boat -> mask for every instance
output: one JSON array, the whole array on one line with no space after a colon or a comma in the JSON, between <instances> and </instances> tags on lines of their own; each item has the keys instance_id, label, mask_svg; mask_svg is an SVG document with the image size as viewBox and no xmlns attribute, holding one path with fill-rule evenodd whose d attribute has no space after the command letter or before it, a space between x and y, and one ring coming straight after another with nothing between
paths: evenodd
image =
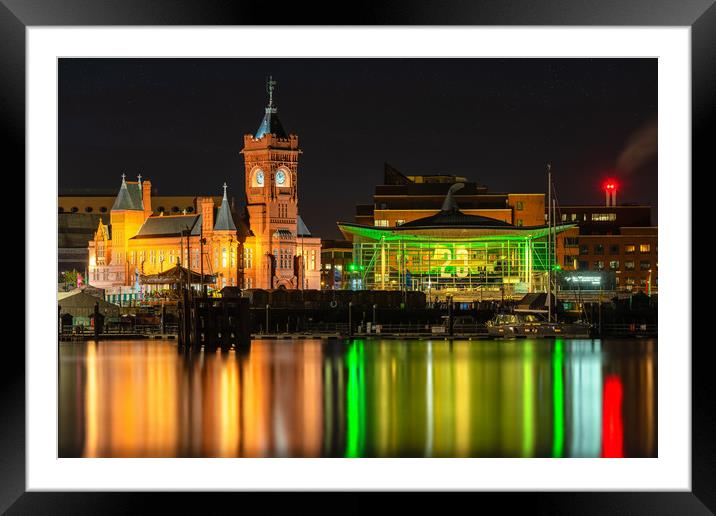
<instances>
[{"instance_id":1,"label":"boat","mask_svg":"<svg viewBox=\"0 0 716 516\"><path fill-rule=\"evenodd\" d=\"M583 321L567 322L547 321L541 313L513 312L515 313L497 313L492 320L488 321L486 325L489 336L495 338L551 338L555 337L566 338L589 338L591 334L591 325Z\"/></svg>"},{"instance_id":2,"label":"boat","mask_svg":"<svg viewBox=\"0 0 716 516\"><path fill-rule=\"evenodd\" d=\"M535 337L539 336L539 328L547 322L543 318L536 314L514 313L497 313L494 318L486 323L487 330L490 337L499 338L504 337L508 338L527 337Z\"/></svg>"}]
</instances>

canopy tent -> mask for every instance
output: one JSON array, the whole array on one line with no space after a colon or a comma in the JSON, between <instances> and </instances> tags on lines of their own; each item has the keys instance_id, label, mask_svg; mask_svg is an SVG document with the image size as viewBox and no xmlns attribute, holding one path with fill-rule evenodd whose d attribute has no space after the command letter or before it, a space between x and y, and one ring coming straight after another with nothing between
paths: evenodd
<instances>
[{"instance_id":1,"label":"canopy tent","mask_svg":"<svg viewBox=\"0 0 716 516\"><path fill-rule=\"evenodd\" d=\"M216 276L205 274L203 276L195 271L192 271L179 265L175 266L165 271L156 274L146 275L139 275L139 281L140 285L178 285L186 282L189 277L191 284L206 284L208 285L216 283Z\"/></svg>"},{"instance_id":2,"label":"canopy tent","mask_svg":"<svg viewBox=\"0 0 716 516\"><path fill-rule=\"evenodd\" d=\"M81 291L78 291L65 296L58 295L58 304L62 314L68 313L74 316L91 316L94 312L95 304L99 304L99 310L101 314L108 316L119 316L119 308L118 306Z\"/></svg>"}]
</instances>

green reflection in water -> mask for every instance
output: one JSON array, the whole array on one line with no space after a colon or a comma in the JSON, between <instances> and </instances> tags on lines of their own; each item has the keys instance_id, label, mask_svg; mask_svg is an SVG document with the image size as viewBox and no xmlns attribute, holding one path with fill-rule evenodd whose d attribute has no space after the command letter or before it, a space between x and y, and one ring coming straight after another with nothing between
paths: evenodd
<instances>
[{"instance_id":1,"label":"green reflection in water","mask_svg":"<svg viewBox=\"0 0 716 516\"><path fill-rule=\"evenodd\" d=\"M552 457L563 457L564 449L564 395L563 372L563 364L564 358L563 343L561 339L556 339L552 358L553 374L553 436Z\"/></svg>"},{"instance_id":2,"label":"green reflection in water","mask_svg":"<svg viewBox=\"0 0 716 516\"><path fill-rule=\"evenodd\" d=\"M522 391L523 401L522 455L524 457L531 457L534 453L534 438L533 425L534 421L533 400L533 344L530 340L524 343L522 365L523 363L523 387Z\"/></svg>"},{"instance_id":3,"label":"green reflection in water","mask_svg":"<svg viewBox=\"0 0 716 516\"><path fill-rule=\"evenodd\" d=\"M346 445L345 457L362 457L365 446L365 390L364 367L364 341L354 341L350 346L345 358L346 365L348 372L347 395L347 408Z\"/></svg>"}]
</instances>

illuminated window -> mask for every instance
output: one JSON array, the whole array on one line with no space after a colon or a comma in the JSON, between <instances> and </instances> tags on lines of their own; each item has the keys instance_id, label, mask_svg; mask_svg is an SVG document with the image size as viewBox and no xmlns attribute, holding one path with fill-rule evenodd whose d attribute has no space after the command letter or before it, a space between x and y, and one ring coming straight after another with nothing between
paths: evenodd
<instances>
[{"instance_id":1,"label":"illuminated window","mask_svg":"<svg viewBox=\"0 0 716 516\"><path fill-rule=\"evenodd\" d=\"M634 270L635 268L635 262L633 261L626 261L625 260L624 265L625 270Z\"/></svg>"},{"instance_id":2,"label":"illuminated window","mask_svg":"<svg viewBox=\"0 0 716 516\"><path fill-rule=\"evenodd\" d=\"M520 210L519 211L523 210L523 202L521 201L517 201L516 206L516 210Z\"/></svg>"},{"instance_id":3,"label":"illuminated window","mask_svg":"<svg viewBox=\"0 0 716 516\"><path fill-rule=\"evenodd\" d=\"M236 250L233 246L230 251L230 265L231 267L235 267L236 263Z\"/></svg>"},{"instance_id":4,"label":"illuminated window","mask_svg":"<svg viewBox=\"0 0 716 516\"><path fill-rule=\"evenodd\" d=\"M310 270L316 270L316 252L315 250L311 250L311 263Z\"/></svg>"},{"instance_id":5,"label":"illuminated window","mask_svg":"<svg viewBox=\"0 0 716 516\"><path fill-rule=\"evenodd\" d=\"M613 260L609 262L610 264L610 269L615 270L617 270L619 267L619 261L615 260Z\"/></svg>"},{"instance_id":6,"label":"illuminated window","mask_svg":"<svg viewBox=\"0 0 716 516\"><path fill-rule=\"evenodd\" d=\"M629 244L624 246L624 250L625 254L632 254L634 253L636 248L634 244Z\"/></svg>"},{"instance_id":7,"label":"illuminated window","mask_svg":"<svg viewBox=\"0 0 716 516\"><path fill-rule=\"evenodd\" d=\"M244 268L248 269L252 268L253 254L253 250L254 249L246 247L248 248L244 248Z\"/></svg>"},{"instance_id":8,"label":"illuminated window","mask_svg":"<svg viewBox=\"0 0 716 516\"><path fill-rule=\"evenodd\" d=\"M567 219L567 214L565 213L561 215L561 219L562 221L566 221Z\"/></svg>"},{"instance_id":9,"label":"illuminated window","mask_svg":"<svg viewBox=\"0 0 716 516\"><path fill-rule=\"evenodd\" d=\"M599 260L601 261L596 261L594 262L594 266L595 270L603 270L604 268L604 261Z\"/></svg>"},{"instance_id":10,"label":"illuminated window","mask_svg":"<svg viewBox=\"0 0 716 516\"><path fill-rule=\"evenodd\" d=\"M401 219L397 219L399 220L396 220L396 226L399 226L405 223L405 220Z\"/></svg>"},{"instance_id":11,"label":"illuminated window","mask_svg":"<svg viewBox=\"0 0 716 516\"><path fill-rule=\"evenodd\" d=\"M591 220L594 221L615 221L616 219L616 213L594 213L592 214L591 215Z\"/></svg>"},{"instance_id":12,"label":"illuminated window","mask_svg":"<svg viewBox=\"0 0 716 516\"><path fill-rule=\"evenodd\" d=\"M154 249L151 249L149 253L149 261L152 265L156 264L156 254Z\"/></svg>"},{"instance_id":13,"label":"illuminated window","mask_svg":"<svg viewBox=\"0 0 716 516\"><path fill-rule=\"evenodd\" d=\"M134 265L135 263L135 251L131 251L130 254L129 258L130 264Z\"/></svg>"},{"instance_id":14,"label":"illuminated window","mask_svg":"<svg viewBox=\"0 0 716 516\"><path fill-rule=\"evenodd\" d=\"M517 226L519 227L523 226L523 221L522 219L518 219L517 222Z\"/></svg>"},{"instance_id":15,"label":"illuminated window","mask_svg":"<svg viewBox=\"0 0 716 516\"><path fill-rule=\"evenodd\" d=\"M572 221L576 221L577 219L577 214L573 213L571 215L571 219Z\"/></svg>"},{"instance_id":16,"label":"illuminated window","mask_svg":"<svg viewBox=\"0 0 716 516\"><path fill-rule=\"evenodd\" d=\"M640 249L640 253L649 253L650 251L650 245L648 244L640 244L639 251Z\"/></svg>"},{"instance_id":17,"label":"illuminated window","mask_svg":"<svg viewBox=\"0 0 716 516\"><path fill-rule=\"evenodd\" d=\"M227 266L227 250L226 248L222 248L222 268L226 268Z\"/></svg>"},{"instance_id":18,"label":"illuminated window","mask_svg":"<svg viewBox=\"0 0 716 516\"><path fill-rule=\"evenodd\" d=\"M388 225L389 221L385 219L377 219L374 221L374 225L378 227L388 227Z\"/></svg>"}]
</instances>

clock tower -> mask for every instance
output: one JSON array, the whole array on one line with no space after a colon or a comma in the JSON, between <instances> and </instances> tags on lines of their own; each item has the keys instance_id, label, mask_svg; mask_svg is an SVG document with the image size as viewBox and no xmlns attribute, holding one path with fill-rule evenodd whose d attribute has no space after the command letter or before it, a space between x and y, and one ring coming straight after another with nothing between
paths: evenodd
<instances>
[{"instance_id":1,"label":"clock tower","mask_svg":"<svg viewBox=\"0 0 716 516\"><path fill-rule=\"evenodd\" d=\"M298 136L285 131L278 117L274 97L276 82L270 76L267 82L268 103L264 116L256 133L244 136L244 147L242 151L245 164L245 187L248 218L253 242L246 242L244 272L246 279L244 288L305 288L305 268L303 251L299 247L303 236L299 223L297 185L297 171L299 156Z\"/></svg>"}]
</instances>

